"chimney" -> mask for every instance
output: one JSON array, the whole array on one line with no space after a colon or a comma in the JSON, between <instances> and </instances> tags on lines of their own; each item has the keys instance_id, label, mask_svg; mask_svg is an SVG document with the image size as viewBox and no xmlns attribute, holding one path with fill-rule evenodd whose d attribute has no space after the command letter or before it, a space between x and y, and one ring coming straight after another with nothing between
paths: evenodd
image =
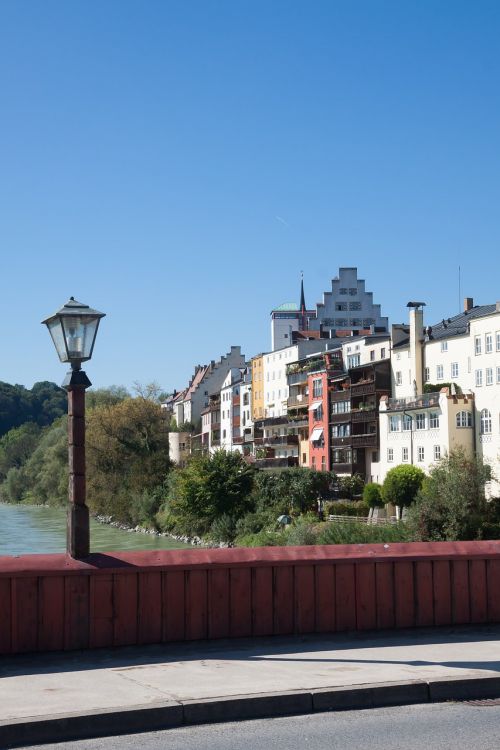
<instances>
[{"instance_id":1,"label":"chimney","mask_svg":"<svg viewBox=\"0 0 500 750\"><path fill-rule=\"evenodd\" d=\"M418 302L408 302L409 314L410 342L410 354L411 366L416 393L420 395L423 391L423 345L424 337L423 314L423 307L426 303Z\"/></svg>"},{"instance_id":2,"label":"chimney","mask_svg":"<svg viewBox=\"0 0 500 750\"><path fill-rule=\"evenodd\" d=\"M474 303L473 298L469 297L465 297L467 298L464 298L464 312L468 312L474 307Z\"/></svg>"},{"instance_id":3,"label":"chimney","mask_svg":"<svg viewBox=\"0 0 500 750\"><path fill-rule=\"evenodd\" d=\"M500 301L497 301L496 304L496 312L500 312Z\"/></svg>"}]
</instances>

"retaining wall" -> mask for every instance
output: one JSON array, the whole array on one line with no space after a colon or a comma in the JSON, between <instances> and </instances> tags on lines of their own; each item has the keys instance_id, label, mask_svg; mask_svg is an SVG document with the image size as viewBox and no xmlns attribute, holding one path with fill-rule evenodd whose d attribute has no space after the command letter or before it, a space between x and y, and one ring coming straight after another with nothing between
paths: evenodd
<instances>
[{"instance_id":1,"label":"retaining wall","mask_svg":"<svg viewBox=\"0 0 500 750\"><path fill-rule=\"evenodd\" d=\"M92 554L84 563L63 555L30 555L19 557L0 557L0 654L38 651L65 650L216 638L297 634L500 622L500 542L324 546L210 550L186 550Z\"/></svg>"}]
</instances>

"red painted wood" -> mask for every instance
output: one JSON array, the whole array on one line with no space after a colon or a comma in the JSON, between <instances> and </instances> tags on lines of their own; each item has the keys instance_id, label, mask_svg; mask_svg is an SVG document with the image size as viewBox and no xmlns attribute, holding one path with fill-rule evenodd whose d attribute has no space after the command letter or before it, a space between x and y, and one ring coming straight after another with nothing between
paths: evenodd
<instances>
[{"instance_id":1,"label":"red painted wood","mask_svg":"<svg viewBox=\"0 0 500 750\"><path fill-rule=\"evenodd\" d=\"M484 623L488 620L487 597L486 570L486 562L483 560L470 560L469 565L470 595L471 623Z\"/></svg>"},{"instance_id":2,"label":"red painted wood","mask_svg":"<svg viewBox=\"0 0 500 750\"><path fill-rule=\"evenodd\" d=\"M376 587L377 609L377 627L381 629L393 628L395 624L394 575L393 563L387 562L376 563Z\"/></svg>"},{"instance_id":3,"label":"red painted wood","mask_svg":"<svg viewBox=\"0 0 500 750\"><path fill-rule=\"evenodd\" d=\"M229 571L228 569L217 569L209 571L208 577L208 638L224 638L229 636Z\"/></svg>"},{"instance_id":4,"label":"red painted wood","mask_svg":"<svg viewBox=\"0 0 500 750\"><path fill-rule=\"evenodd\" d=\"M113 600L113 575L95 575L90 577L90 630L89 634L90 644L90 648L108 647L112 646L114 641Z\"/></svg>"},{"instance_id":5,"label":"red painted wood","mask_svg":"<svg viewBox=\"0 0 500 750\"><path fill-rule=\"evenodd\" d=\"M161 583L161 572L156 571L152 572L138 574L138 644L158 643L161 641L162 627L162 606Z\"/></svg>"},{"instance_id":6,"label":"red painted wood","mask_svg":"<svg viewBox=\"0 0 500 750\"><path fill-rule=\"evenodd\" d=\"M89 576L69 576L64 579L65 588L64 595L64 617L65 621L64 646L66 650L84 649L89 647L90 633L90 624L89 620L90 612L90 603Z\"/></svg>"},{"instance_id":7,"label":"red painted wood","mask_svg":"<svg viewBox=\"0 0 500 750\"><path fill-rule=\"evenodd\" d=\"M186 594L186 638L189 640L207 639L207 626L208 622L207 603L207 570L191 570L187 573Z\"/></svg>"},{"instance_id":8,"label":"red painted wood","mask_svg":"<svg viewBox=\"0 0 500 750\"><path fill-rule=\"evenodd\" d=\"M16 579L12 580L12 645L14 653L36 651L38 647L38 579L34 577Z\"/></svg>"},{"instance_id":9,"label":"red painted wood","mask_svg":"<svg viewBox=\"0 0 500 750\"><path fill-rule=\"evenodd\" d=\"M295 570L294 582L295 584L295 629L297 633L311 633L315 632L315 573L314 566L310 565L306 566L298 565Z\"/></svg>"},{"instance_id":10,"label":"red painted wood","mask_svg":"<svg viewBox=\"0 0 500 750\"><path fill-rule=\"evenodd\" d=\"M355 565L348 563L340 563L335 566L336 612L336 630L340 631L355 630L356 626L356 602L355 579Z\"/></svg>"},{"instance_id":11,"label":"red painted wood","mask_svg":"<svg viewBox=\"0 0 500 750\"><path fill-rule=\"evenodd\" d=\"M317 565L315 568L315 612L316 632L335 632L335 570L333 565Z\"/></svg>"},{"instance_id":12,"label":"red painted wood","mask_svg":"<svg viewBox=\"0 0 500 750\"><path fill-rule=\"evenodd\" d=\"M451 588L452 610L452 620L453 624L468 624L470 620L469 576L468 560L454 560L451 564Z\"/></svg>"},{"instance_id":13,"label":"red painted wood","mask_svg":"<svg viewBox=\"0 0 500 750\"><path fill-rule=\"evenodd\" d=\"M433 574L432 563L429 561L420 561L415 563L415 591L416 625L421 627L432 626L434 622Z\"/></svg>"},{"instance_id":14,"label":"red painted wood","mask_svg":"<svg viewBox=\"0 0 500 750\"><path fill-rule=\"evenodd\" d=\"M185 636L185 573L182 571L171 571L173 572L163 573L162 579L163 619L163 641L177 641L184 640Z\"/></svg>"},{"instance_id":15,"label":"red painted wood","mask_svg":"<svg viewBox=\"0 0 500 750\"><path fill-rule=\"evenodd\" d=\"M113 574L114 632L113 637L115 646L133 645L137 643L138 633L138 593L137 574L123 572Z\"/></svg>"},{"instance_id":16,"label":"red painted wood","mask_svg":"<svg viewBox=\"0 0 500 750\"><path fill-rule=\"evenodd\" d=\"M292 634L294 631L294 570L292 565L285 567L277 567L273 569L274 585L274 634L279 635Z\"/></svg>"},{"instance_id":17,"label":"red painted wood","mask_svg":"<svg viewBox=\"0 0 500 750\"><path fill-rule=\"evenodd\" d=\"M359 563L356 567L356 624L357 630L366 630L377 628L376 605L376 594L375 563Z\"/></svg>"},{"instance_id":18,"label":"red painted wood","mask_svg":"<svg viewBox=\"0 0 500 750\"><path fill-rule=\"evenodd\" d=\"M494 623L500 622L500 560L487 560L487 587L488 609L488 618L489 622Z\"/></svg>"},{"instance_id":19,"label":"red painted wood","mask_svg":"<svg viewBox=\"0 0 500 750\"><path fill-rule=\"evenodd\" d=\"M414 577L414 569L413 562L407 561L399 561L394 563L394 581L395 603L395 625L399 628L413 627L415 624L415 600Z\"/></svg>"},{"instance_id":20,"label":"red painted wood","mask_svg":"<svg viewBox=\"0 0 500 750\"><path fill-rule=\"evenodd\" d=\"M272 635L274 624L273 615L273 569L269 567L260 567L258 568L252 568L252 631L253 635L257 636Z\"/></svg>"},{"instance_id":21,"label":"red painted wood","mask_svg":"<svg viewBox=\"0 0 500 750\"><path fill-rule=\"evenodd\" d=\"M251 586L251 568L235 568L230 570L230 633L231 637L243 637L250 636L252 632L252 609Z\"/></svg>"},{"instance_id":22,"label":"red painted wood","mask_svg":"<svg viewBox=\"0 0 500 750\"><path fill-rule=\"evenodd\" d=\"M12 616L11 607L11 580L7 578L0 580L0 655L9 654L12 650L11 627Z\"/></svg>"},{"instance_id":23,"label":"red painted wood","mask_svg":"<svg viewBox=\"0 0 500 750\"><path fill-rule=\"evenodd\" d=\"M65 645L65 580L63 576L44 576L39 579L38 595L39 599L38 610L39 640L38 647L40 651L63 650Z\"/></svg>"},{"instance_id":24,"label":"red painted wood","mask_svg":"<svg viewBox=\"0 0 500 750\"><path fill-rule=\"evenodd\" d=\"M447 561L438 560L433 563L433 583L434 605L434 624L438 626L451 624L452 620L451 603L451 592L450 563Z\"/></svg>"}]
</instances>

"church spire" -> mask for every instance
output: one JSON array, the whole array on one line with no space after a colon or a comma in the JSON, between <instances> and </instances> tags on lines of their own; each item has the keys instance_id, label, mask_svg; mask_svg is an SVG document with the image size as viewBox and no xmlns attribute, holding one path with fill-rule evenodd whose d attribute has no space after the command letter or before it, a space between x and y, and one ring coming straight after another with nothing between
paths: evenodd
<instances>
[{"instance_id":1,"label":"church spire","mask_svg":"<svg viewBox=\"0 0 500 750\"><path fill-rule=\"evenodd\" d=\"M301 291L300 306L300 310L303 315L306 309L304 290L303 275L303 272L301 272Z\"/></svg>"}]
</instances>

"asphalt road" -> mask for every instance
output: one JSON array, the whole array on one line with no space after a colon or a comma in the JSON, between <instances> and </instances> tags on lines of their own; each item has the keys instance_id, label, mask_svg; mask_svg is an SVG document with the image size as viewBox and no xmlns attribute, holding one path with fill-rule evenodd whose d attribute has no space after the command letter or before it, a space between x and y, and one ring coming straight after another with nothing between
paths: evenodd
<instances>
[{"instance_id":1,"label":"asphalt road","mask_svg":"<svg viewBox=\"0 0 500 750\"><path fill-rule=\"evenodd\" d=\"M309 715L304 716L178 728L165 731L30 747L29 750L158 750L204 750L208 747L221 750L356 750L365 747L371 750L496 750L500 747L500 705L479 706L465 703L457 704L448 703Z\"/></svg>"}]
</instances>

